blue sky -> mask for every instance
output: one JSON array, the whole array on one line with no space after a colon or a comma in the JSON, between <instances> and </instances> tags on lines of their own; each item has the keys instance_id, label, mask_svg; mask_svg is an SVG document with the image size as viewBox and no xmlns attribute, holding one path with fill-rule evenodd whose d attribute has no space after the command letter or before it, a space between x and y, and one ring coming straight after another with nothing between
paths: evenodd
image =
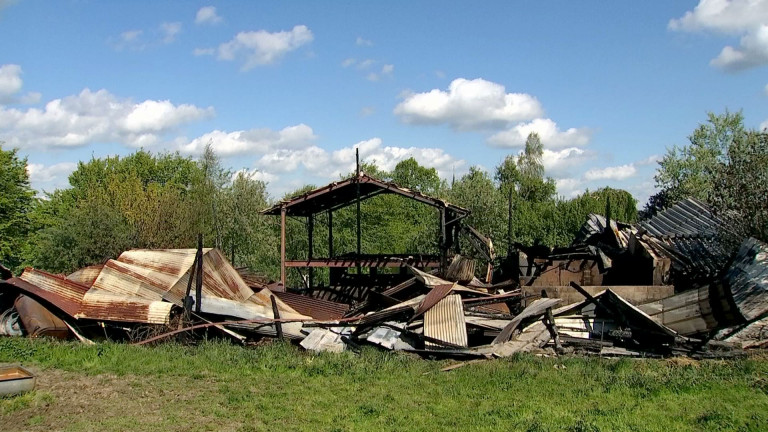
<instances>
[{"instance_id":1,"label":"blue sky","mask_svg":"<svg viewBox=\"0 0 768 432\"><path fill-rule=\"evenodd\" d=\"M607 185L627 189L643 203L652 191L656 159L674 144L681 145L709 111L743 110L748 127L768 127L768 0L652 1L634 5L626 2L487 2L419 1L174 2L168 1L0 0L0 139L28 158L33 187L48 190L64 186L77 161L146 149L176 151L194 158L209 141L228 167L267 181L275 198L303 184L324 184L353 169L356 145L365 159L388 169L411 155L449 180L476 165L491 171L508 155L518 153L528 133L535 130L543 138L546 173L558 180L558 192L565 197Z\"/></svg>"}]
</instances>

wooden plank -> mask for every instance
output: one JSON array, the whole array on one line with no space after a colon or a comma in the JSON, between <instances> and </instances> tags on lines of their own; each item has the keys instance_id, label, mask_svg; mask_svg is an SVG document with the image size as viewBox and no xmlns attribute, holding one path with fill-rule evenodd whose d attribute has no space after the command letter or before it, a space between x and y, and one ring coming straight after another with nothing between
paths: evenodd
<instances>
[{"instance_id":1,"label":"wooden plank","mask_svg":"<svg viewBox=\"0 0 768 432\"><path fill-rule=\"evenodd\" d=\"M537 299L527 307L508 324L497 337L493 340L492 344L498 344L508 341L514 332L524 319L543 315L546 311L546 309L551 307L560 303L561 299Z\"/></svg>"}]
</instances>

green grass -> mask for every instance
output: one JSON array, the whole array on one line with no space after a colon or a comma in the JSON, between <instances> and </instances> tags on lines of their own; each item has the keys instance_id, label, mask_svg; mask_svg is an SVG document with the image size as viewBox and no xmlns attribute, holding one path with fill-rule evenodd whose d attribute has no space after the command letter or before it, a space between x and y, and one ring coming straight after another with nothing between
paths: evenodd
<instances>
[{"instance_id":1,"label":"green grass","mask_svg":"<svg viewBox=\"0 0 768 432\"><path fill-rule=\"evenodd\" d=\"M594 358L545 358L522 356L471 364L447 373L439 370L453 361L427 361L401 354L366 349L360 354L311 354L283 342L255 348L238 347L225 342L209 341L197 346L166 344L150 348L108 343L96 346L15 338L0 338L0 362L18 362L39 368L42 377L55 371L95 394L77 402L83 411L73 415L66 392L48 394L46 389L15 398L0 399L0 424L12 419L20 430L129 430L335 431L406 430L433 431L455 430L600 431L768 431L768 360L757 358L728 361L679 362L660 360L613 360Z\"/></svg>"}]
</instances>

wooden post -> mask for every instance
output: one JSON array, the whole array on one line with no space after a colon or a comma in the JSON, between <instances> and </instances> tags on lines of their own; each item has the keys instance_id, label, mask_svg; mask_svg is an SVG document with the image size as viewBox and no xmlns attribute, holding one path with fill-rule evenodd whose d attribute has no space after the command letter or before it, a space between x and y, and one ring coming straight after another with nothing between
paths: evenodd
<instances>
[{"instance_id":1,"label":"wooden post","mask_svg":"<svg viewBox=\"0 0 768 432\"><path fill-rule=\"evenodd\" d=\"M359 151L359 147L356 150L356 226L357 230L356 235L357 239L357 273L359 278L361 271L360 261L361 249L361 215L360 192L360 174Z\"/></svg>"},{"instance_id":2,"label":"wooden post","mask_svg":"<svg viewBox=\"0 0 768 432\"><path fill-rule=\"evenodd\" d=\"M446 226L446 208L439 208L440 218L440 232L439 247L441 251L441 261L440 263L441 271L445 270L447 262L447 249Z\"/></svg>"},{"instance_id":3,"label":"wooden post","mask_svg":"<svg viewBox=\"0 0 768 432\"><path fill-rule=\"evenodd\" d=\"M329 208L328 213L328 250L329 258L334 258L333 225L333 213Z\"/></svg>"},{"instance_id":4,"label":"wooden post","mask_svg":"<svg viewBox=\"0 0 768 432\"><path fill-rule=\"evenodd\" d=\"M281 248L280 252L281 258L281 281L284 290L288 290L286 288L286 208L281 206Z\"/></svg>"},{"instance_id":5,"label":"wooden post","mask_svg":"<svg viewBox=\"0 0 768 432\"><path fill-rule=\"evenodd\" d=\"M308 260L313 260L313 243L314 221L314 214L310 214L308 217L308 223L307 227L308 231ZM310 267L308 271L308 276L309 286L310 290L314 285L314 268Z\"/></svg>"},{"instance_id":6,"label":"wooden post","mask_svg":"<svg viewBox=\"0 0 768 432\"><path fill-rule=\"evenodd\" d=\"M196 279L196 298L195 309L197 313L201 312L202 289L203 279L203 239L202 234L198 234L198 248L196 258L197 258Z\"/></svg>"},{"instance_id":7,"label":"wooden post","mask_svg":"<svg viewBox=\"0 0 768 432\"><path fill-rule=\"evenodd\" d=\"M271 303L273 312L273 316L275 320L279 320L280 318L279 312L276 300L274 295L270 295ZM277 338L282 340L283 338L282 323L278 321L274 321L277 337Z\"/></svg>"}]
</instances>

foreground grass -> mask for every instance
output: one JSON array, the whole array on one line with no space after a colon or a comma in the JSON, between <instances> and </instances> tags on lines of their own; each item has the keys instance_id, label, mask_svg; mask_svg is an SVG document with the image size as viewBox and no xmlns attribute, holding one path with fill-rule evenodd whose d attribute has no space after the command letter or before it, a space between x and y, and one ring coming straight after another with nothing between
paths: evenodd
<instances>
[{"instance_id":1,"label":"foreground grass","mask_svg":"<svg viewBox=\"0 0 768 432\"><path fill-rule=\"evenodd\" d=\"M439 370L452 362L426 361L400 354L367 349L360 354L310 354L282 342L256 348L237 347L225 342L210 341L194 347L169 343L151 348L108 343L96 346L15 338L0 338L0 362L18 362L41 369L40 376L58 377L63 383L19 397L0 399L1 430L167 430L298 431L417 430L421 431L472 430L665 431L715 430L768 431L768 359L690 362L655 360L613 360L594 358L543 358L526 356L476 363L445 373Z\"/></svg>"}]
</instances>

